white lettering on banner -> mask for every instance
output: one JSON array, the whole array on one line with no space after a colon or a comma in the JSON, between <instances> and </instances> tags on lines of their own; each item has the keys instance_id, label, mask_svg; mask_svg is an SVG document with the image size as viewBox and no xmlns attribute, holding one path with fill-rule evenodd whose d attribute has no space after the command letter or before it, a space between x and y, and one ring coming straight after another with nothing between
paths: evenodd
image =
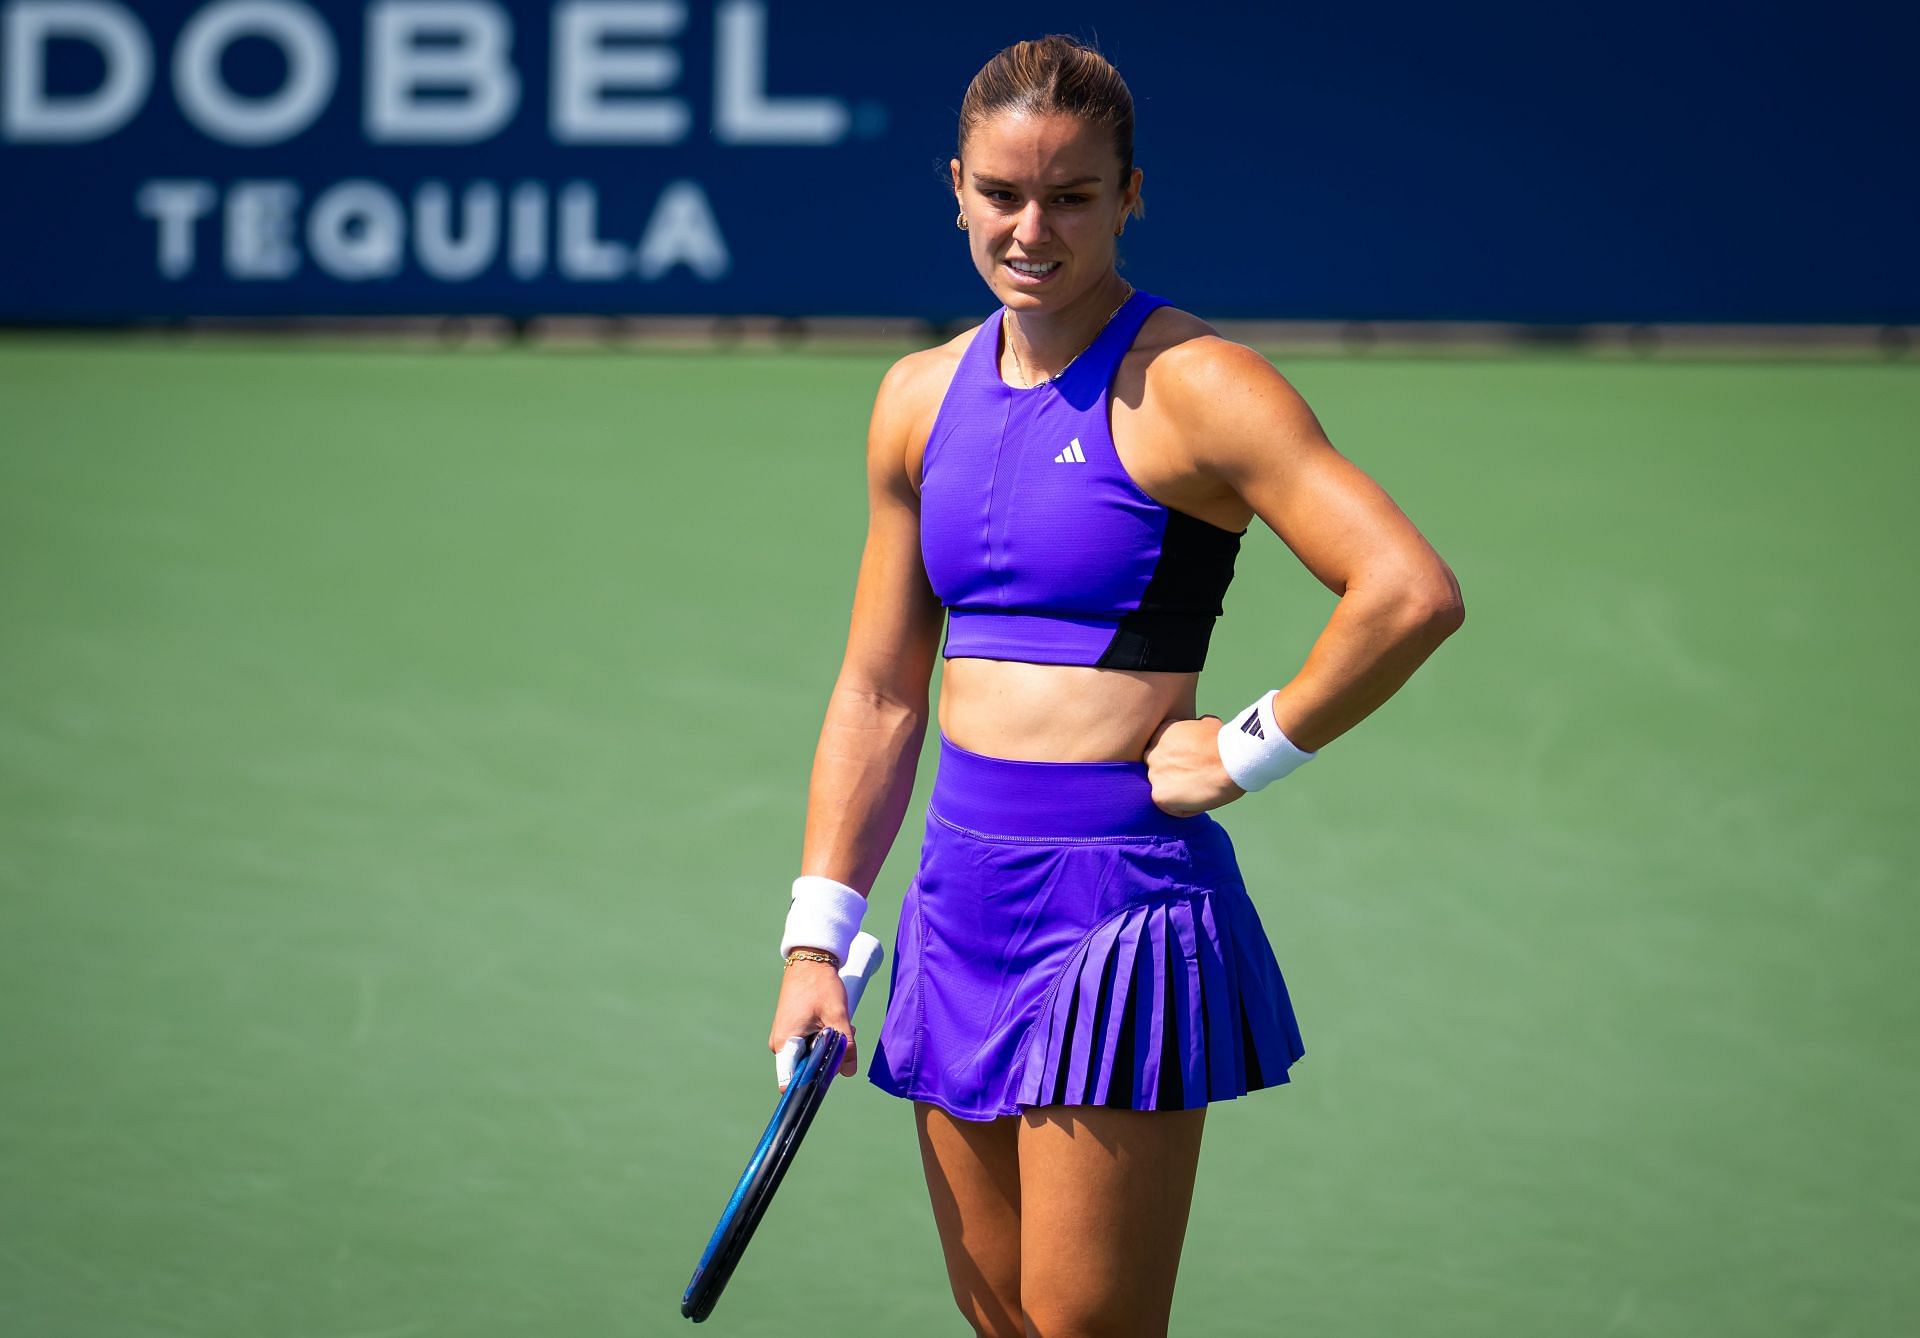
<instances>
[{"instance_id":1,"label":"white lettering on banner","mask_svg":"<svg viewBox=\"0 0 1920 1338\"><path fill-rule=\"evenodd\" d=\"M498 248L500 229L500 195L496 185L487 181L473 182L463 194L459 235L456 239L452 225L451 192L444 182L428 181L417 190L414 202L414 251L422 270L438 280L456 282L472 278L491 265Z\"/></svg>"},{"instance_id":2,"label":"white lettering on banner","mask_svg":"<svg viewBox=\"0 0 1920 1338\"><path fill-rule=\"evenodd\" d=\"M475 0L378 0L367 13L365 132L374 143L473 143L495 134L516 112L521 94L519 76L510 62L512 20L499 5Z\"/></svg>"},{"instance_id":3,"label":"white lettering on banner","mask_svg":"<svg viewBox=\"0 0 1920 1338\"><path fill-rule=\"evenodd\" d=\"M294 0L221 0L199 11L183 29L173 57L174 94L187 118L211 138L234 145L255 146L282 142L305 130L319 115L332 96L337 76L337 54L329 29L309 7ZM277 92L258 98L240 97L225 83L219 65L230 44L246 35L268 39L280 48L288 65L286 81Z\"/></svg>"},{"instance_id":4,"label":"white lettering on banner","mask_svg":"<svg viewBox=\"0 0 1920 1338\"><path fill-rule=\"evenodd\" d=\"M363 96L362 129L375 144L458 144L479 142L501 132L522 108L523 80L513 61L513 17L501 0L371 0L364 10ZM191 10L170 54L172 96L187 121L215 142L250 147L281 143L306 131L328 108L341 82L336 34L308 0L212 0ZM0 68L0 137L26 142L83 143L116 134L143 111L154 84L155 46L140 16L118 0L0 0L5 63ZM681 49L690 17L686 0L562 0L551 8L549 135L560 144L671 145L687 141L695 120L689 98L672 93L685 74ZM858 117L842 98L768 95L769 7L765 0L718 0L714 8L711 135L720 145L822 146L880 132L885 109L862 103ZM243 96L226 81L221 62L235 43L251 38L271 42L287 62L281 86L264 96ZM97 88L54 95L48 89L49 49L59 42L83 43L97 51L105 69Z\"/></svg>"},{"instance_id":5,"label":"white lettering on banner","mask_svg":"<svg viewBox=\"0 0 1920 1338\"><path fill-rule=\"evenodd\" d=\"M299 268L300 256L293 244L294 215L300 198L297 184L283 180L236 181L229 191L225 203L224 262L228 277L240 280L274 280L289 278Z\"/></svg>"},{"instance_id":6,"label":"white lettering on banner","mask_svg":"<svg viewBox=\"0 0 1920 1338\"><path fill-rule=\"evenodd\" d=\"M195 224L215 207L218 196L211 182L200 180L154 180L143 184L136 196L136 208L140 214L155 221L157 228L156 265L163 278L179 280L191 271L196 259Z\"/></svg>"},{"instance_id":7,"label":"white lettering on banner","mask_svg":"<svg viewBox=\"0 0 1920 1338\"><path fill-rule=\"evenodd\" d=\"M636 257L636 269L644 280L654 280L676 265L684 264L700 277L710 281L723 277L731 264L727 247L704 191L693 181L678 181L670 184L662 194L640 243Z\"/></svg>"},{"instance_id":8,"label":"white lettering on banner","mask_svg":"<svg viewBox=\"0 0 1920 1338\"><path fill-rule=\"evenodd\" d=\"M691 124L691 110L683 99L633 96L636 90L655 91L668 88L679 79L681 64L678 52L664 45L637 45L634 39L672 37L685 26L686 8L679 0L570 0L557 6L553 17L551 123L552 136L561 143L670 144L685 139Z\"/></svg>"},{"instance_id":9,"label":"white lettering on banner","mask_svg":"<svg viewBox=\"0 0 1920 1338\"><path fill-rule=\"evenodd\" d=\"M605 281L621 278L628 269L629 253L619 245L597 238L597 194L591 184L574 181L562 188L559 197L559 228L558 269L563 277L574 280Z\"/></svg>"},{"instance_id":10,"label":"white lettering on banner","mask_svg":"<svg viewBox=\"0 0 1920 1338\"><path fill-rule=\"evenodd\" d=\"M400 202L388 188L369 180L347 180L332 186L317 198L307 220L307 247L321 269L336 278L350 282L390 278L399 272L403 261L405 220Z\"/></svg>"},{"instance_id":11,"label":"white lettering on banner","mask_svg":"<svg viewBox=\"0 0 1920 1338\"><path fill-rule=\"evenodd\" d=\"M558 229L551 226L549 189L544 182L517 182L506 199L506 270L519 280L535 280L549 268L549 237L557 237L556 269L572 281L605 282L633 275L651 283L682 266L706 282L724 278L731 266L729 249L703 188L692 180L675 180L663 187L635 246L600 236L598 191L590 182L570 181L557 194ZM197 264L196 230L202 218L219 217L225 274L236 281L286 280L301 269L300 188L289 180L241 180L227 187L222 209L218 184L201 179L147 180L135 194L136 211L156 223L156 268L169 280L187 277ZM397 192L368 178L333 183L315 198L305 218L304 241L318 268L329 277L353 283L394 278L404 266L409 215ZM456 283L482 275L501 257L502 192L494 181L470 182L462 193L459 229L453 226L453 190L443 181L424 182L412 199L413 248L421 271L435 279Z\"/></svg>"},{"instance_id":12,"label":"white lettering on banner","mask_svg":"<svg viewBox=\"0 0 1920 1338\"><path fill-rule=\"evenodd\" d=\"M515 187L511 199L511 218L509 268L516 278L528 280L538 277L545 270L547 247L547 191L541 183L524 182Z\"/></svg>"},{"instance_id":13,"label":"white lettering on banner","mask_svg":"<svg viewBox=\"0 0 1920 1338\"><path fill-rule=\"evenodd\" d=\"M828 97L771 99L765 93L767 53L767 8L760 0L723 0L716 12L715 134L722 142L732 144L820 145L836 143L847 135L850 118L845 104Z\"/></svg>"},{"instance_id":14,"label":"white lettering on banner","mask_svg":"<svg viewBox=\"0 0 1920 1338\"><path fill-rule=\"evenodd\" d=\"M152 85L153 59L148 37L136 17L111 0L19 0L7 7L4 20L4 102L0 104L0 131L17 142L76 143L102 138L121 128L140 109ZM99 86L88 92L51 97L45 88L47 46L55 39L90 44L104 60L105 72Z\"/></svg>"}]
</instances>

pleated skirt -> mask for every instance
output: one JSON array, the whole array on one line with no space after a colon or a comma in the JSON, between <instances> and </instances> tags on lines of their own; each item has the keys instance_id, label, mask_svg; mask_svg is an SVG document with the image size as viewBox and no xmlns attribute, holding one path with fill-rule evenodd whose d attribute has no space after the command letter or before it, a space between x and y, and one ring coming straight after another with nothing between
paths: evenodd
<instances>
[{"instance_id":1,"label":"pleated skirt","mask_svg":"<svg viewBox=\"0 0 1920 1338\"><path fill-rule=\"evenodd\" d=\"M1242 880L1229 836L1209 815L1178 819L1153 805L1143 762L1053 763L993 759L943 740L918 871L902 903L886 1016L868 1068L871 1082L893 1095L930 1102L960 1118L985 1121L1042 1105L1102 1105L1146 1110L1189 1109L1283 1083L1304 1049L1280 968Z\"/></svg>"}]
</instances>

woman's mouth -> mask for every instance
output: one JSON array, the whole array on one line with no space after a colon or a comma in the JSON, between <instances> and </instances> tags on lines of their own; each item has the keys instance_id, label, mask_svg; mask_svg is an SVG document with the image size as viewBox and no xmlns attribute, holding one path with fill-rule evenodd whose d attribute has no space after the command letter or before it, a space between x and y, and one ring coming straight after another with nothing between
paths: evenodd
<instances>
[{"instance_id":1,"label":"woman's mouth","mask_svg":"<svg viewBox=\"0 0 1920 1338\"><path fill-rule=\"evenodd\" d=\"M1023 286L1036 286L1047 282L1062 264L1058 261L1034 261L1020 259L1005 261L1005 268L1013 275L1015 282Z\"/></svg>"}]
</instances>

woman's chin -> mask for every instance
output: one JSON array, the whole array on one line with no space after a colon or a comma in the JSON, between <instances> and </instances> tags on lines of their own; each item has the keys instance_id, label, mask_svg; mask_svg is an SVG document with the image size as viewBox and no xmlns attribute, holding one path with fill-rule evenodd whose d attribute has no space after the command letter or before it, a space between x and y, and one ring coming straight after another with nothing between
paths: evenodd
<instances>
[{"instance_id":1,"label":"woman's chin","mask_svg":"<svg viewBox=\"0 0 1920 1338\"><path fill-rule=\"evenodd\" d=\"M1034 309L1061 305L1064 285L1049 284L1044 287L1033 287L1003 280L989 284L1003 305L1017 309Z\"/></svg>"}]
</instances>

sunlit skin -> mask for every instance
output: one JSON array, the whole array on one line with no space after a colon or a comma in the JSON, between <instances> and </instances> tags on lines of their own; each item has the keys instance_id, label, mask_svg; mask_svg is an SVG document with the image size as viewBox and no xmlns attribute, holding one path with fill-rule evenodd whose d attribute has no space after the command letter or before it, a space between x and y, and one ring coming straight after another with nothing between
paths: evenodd
<instances>
[{"instance_id":1,"label":"sunlit skin","mask_svg":"<svg viewBox=\"0 0 1920 1338\"><path fill-rule=\"evenodd\" d=\"M1181 817L1217 808L1243 796L1222 767L1215 738L1220 719L1197 714L1197 675L938 657L944 613L929 586L918 546L921 453L972 331L895 363L877 394L866 445L869 518L845 656L826 711L811 776L802 870L869 890L904 817L930 716L930 677L941 666L939 727L956 745L991 756L1048 761L1144 760L1157 805ZM1162 504L1237 533L1260 519L1338 599L1303 666L1271 660L1275 718L1296 745L1317 751L1376 710L1459 624L1464 611L1452 573L1383 490L1330 445L1311 411L1269 362L1186 312L1163 307L1151 314L1114 375L1110 415L1118 457L1137 485ZM956 1300L980 1334L1164 1334L1205 1114L1051 1106L988 1122L961 1121L916 1102L923 1158ZM1117 240L1143 177L1136 169L1125 182L1109 130L1065 117L1001 114L974 128L951 172L971 261L1007 312L998 368L1018 388L1060 372L1094 337L1128 291L1115 266ZM803 962L785 970L768 1046L826 1025L850 1033L843 990L832 966ZM1285 643L1257 590L1234 596L1233 636L1255 646ZM1042 278L1017 273L1014 259L1059 263ZM858 1070L853 1045L840 1072Z\"/></svg>"},{"instance_id":2,"label":"sunlit skin","mask_svg":"<svg viewBox=\"0 0 1920 1338\"><path fill-rule=\"evenodd\" d=\"M1148 319L1114 376L1111 418L1116 449L1131 478L1159 502L1236 533L1259 517L1340 600L1298 672L1274 663L1276 720L1297 746L1317 751L1379 708L1460 621L1463 605L1451 571L1382 489L1329 444L1310 408L1262 355L1228 340L1187 312L1162 307ZM944 613L928 585L919 550L918 499L921 453L971 332L896 362L877 393L866 446L869 519L845 656L823 722L811 777L802 869L869 889L904 818L929 710ZM975 127L951 173L972 263L1011 315L1004 325L1032 377L1059 371L1095 335L1127 289L1114 267L1117 239L1143 174L1120 185L1121 166L1108 130L1069 117L1002 115ZM960 658L943 662L938 726L957 745L992 756L1049 761L1145 760L1157 805L1182 817L1219 807L1242 796L1219 762L1216 716L1197 713L1195 673L1131 671ZM846 1021L838 977L826 964L802 963L787 969L769 1042ZM1006 260L1026 256L1062 263L1043 285L1010 276ZM1235 635L1258 638L1267 613L1237 590ZM1002 349L1001 375L1018 385L1013 355ZM857 1050L851 1046L842 1072L856 1072Z\"/></svg>"},{"instance_id":3,"label":"sunlit skin","mask_svg":"<svg viewBox=\"0 0 1920 1338\"><path fill-rule=\"evenodd\" d=\"M1026 386L1060 371L1093 338L1129 290L1115 269L1117 238L1140 191L1143 174L1136 166L1124 182L1110 131L1070 117L1006 115L981 124L967 140L967 164L953 158L949 168L975 268L1010 314L1004 327L1016 350L1003 350L1003 379ZM1014 270L1014 260L1057 264L1058 269L1038 279Z\"/></svg>"},{"instance_id":4,"label":"sunlit skin","mask_svg":"<svg viewBox=\"0 0 1920 1338\"><path fill-rule=\"evenodd\" d=\"M966 161L950 160L950 175L975 269L1008 311L1000 363L1003 380L1022 387L1058 373L1090 343L1130 290L1115 268L1117 243L1144 180L1138 167L1124 178L1110 130L1071 117L1004 115L975 127L965 145ZM1161 721L1194 717L1197 674L1136 672L967 659L947 661L942 688L940 727L958 745L995 756L1070 761L1140 758ZM1239 793L1222 769L1210 777L1203 796L1210 807ZM1227 505L1201 517L1237 530L1246 526L1246 508ZM1056 263L1056 270L1037 281L1014 270L1013 260ZM922 436L912 452L916 479ZM1116 445L1120 445L1119 406L1115 408ZM965 339L950 347L956 361ZM1123 444L1122 461L1136 469Z\"/></svg>"}]
</instances>

